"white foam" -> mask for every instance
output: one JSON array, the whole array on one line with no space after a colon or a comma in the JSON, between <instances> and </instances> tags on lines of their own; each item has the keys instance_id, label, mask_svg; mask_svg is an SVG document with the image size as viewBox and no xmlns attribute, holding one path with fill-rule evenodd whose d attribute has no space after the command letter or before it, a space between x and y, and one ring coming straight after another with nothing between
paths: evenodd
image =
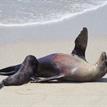
<instances>
[{"instance_id":1,"label":"white foam","mask_svg":"<svg viewBox=\"0 0 107 107\"><path fill-rule=\"evenodd\" d=\"M102 7L106 5L107 5L107 1L106 1L100 5L92 7L93 8L87 9L82 10L84 11L74 13L68 14L65 15L60 18L47 21L33 22L29 23L31 22L27 23L19 24L0 24L0 26L5 27L14 27L23 26L21 27L26 26L41 25L53 23L56 23L64 20L67 19L74 17L78 15L80 15L87 12L97 10L97 9Z\"/></svg>"}]
</instances>

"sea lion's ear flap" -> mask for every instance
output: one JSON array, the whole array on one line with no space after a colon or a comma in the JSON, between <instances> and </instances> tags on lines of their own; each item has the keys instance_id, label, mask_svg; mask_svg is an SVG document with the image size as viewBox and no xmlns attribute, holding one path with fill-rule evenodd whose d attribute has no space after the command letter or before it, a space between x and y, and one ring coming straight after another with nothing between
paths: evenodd
<instances>
[{"instance_id":1,"label":"sea lion's ear flap","mask_svg":"<svg viewBox=\"0 0 107 107\"><path fill-rule=\"evenodd\" d=\"M86 27L85 26L78 36L75 41L75 46L73 52L72 50L72 54L78 55L80 57L85 60L86 60L85 56L85 52L87 47L88 37L88 31Z\"/></svg>"}]
</instances>

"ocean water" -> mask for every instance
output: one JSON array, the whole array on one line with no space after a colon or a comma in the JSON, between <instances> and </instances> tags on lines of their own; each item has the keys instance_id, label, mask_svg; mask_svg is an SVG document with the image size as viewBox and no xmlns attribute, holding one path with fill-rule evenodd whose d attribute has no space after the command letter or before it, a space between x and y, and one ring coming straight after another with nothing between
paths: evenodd
<instances>
[{"instance_id":1,"label":"ocean water","mask_svg":"<svg viewBox=\"0 0 107 107\"><path fill-rule=\"evenodd\" d=\"M107 0L0 0L0 25L3 26L20 26L36 24L42 24L56 22L61 21L65 19L70 18L76 15L81 14L88 11L96 9L106 4L107 4Z\"/></svg>"}]
</instances>

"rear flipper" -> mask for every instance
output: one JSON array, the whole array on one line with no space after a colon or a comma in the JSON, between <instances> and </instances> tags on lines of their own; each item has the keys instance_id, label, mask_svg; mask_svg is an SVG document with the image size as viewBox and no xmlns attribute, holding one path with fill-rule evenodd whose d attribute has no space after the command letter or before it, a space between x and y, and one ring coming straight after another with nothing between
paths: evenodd
<instances>
[{"instance_id":1,"label":"rear flipper","mask_svg":"<svg viewBox=\"0 0 107 107\"><path fill-rule=\"evenodd\" d=\"M0 69L0 75L7 76L9 76L15 74L19 69L21 65L20 63L19 65L11 66L6 68Z\"/></svg>"},{"instance_id":2,"label":"rear flipper","mask_svg":"<svg viewBox=\"0 0 107 107\"><path fill-rule=\"evenodd\" d=\"M59 74L61 75L55 75L57 76L48 77L43 79L37 78L39 79L34 79L34 77L31 81L31 83L35 83L46 82L53 80L57 80L64 77L64 74Z\"/></svg>"}]
</instances>

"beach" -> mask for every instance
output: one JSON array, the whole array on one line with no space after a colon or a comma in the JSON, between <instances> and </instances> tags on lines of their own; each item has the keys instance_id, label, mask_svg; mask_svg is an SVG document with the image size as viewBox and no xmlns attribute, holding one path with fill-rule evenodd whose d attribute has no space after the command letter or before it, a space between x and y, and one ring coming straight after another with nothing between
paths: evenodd
<instances>
[{"instance_id":1,"label":"beach","mask_svg":"<svg viewBox=\"0 0 107 107\"><path fill-rule=\"evenodd\" d=\"M69 54L71 53L74 46L74 41L84 26L88 28L89 34L89 40L86 55L88 62L94 64L96 63L100 55L103 51L107 51L107 20L106 22L107 17L106 13L107 7L107 5L96 10L85 13L81 15L76 16L70 19L65 20L61 22L43 25L37 25L22 27L0 27L0 36L1 34L0 43L0 68L2 68L13 65L21 63L27 55L31 54L36 56L38 58L53 53L65 53ZM20 86L4 87L4 88L0 90L0 106L5 107L72 107L106 107L107 103L106 98L107 100L107 77L105 74L104 78L96 82L80 83L56 83L48 84L46 83L42 84L38 83L36 84L30 83ZM6 77L1 76L0 79L1 80Z\"/></svg>"}]
</instances>

